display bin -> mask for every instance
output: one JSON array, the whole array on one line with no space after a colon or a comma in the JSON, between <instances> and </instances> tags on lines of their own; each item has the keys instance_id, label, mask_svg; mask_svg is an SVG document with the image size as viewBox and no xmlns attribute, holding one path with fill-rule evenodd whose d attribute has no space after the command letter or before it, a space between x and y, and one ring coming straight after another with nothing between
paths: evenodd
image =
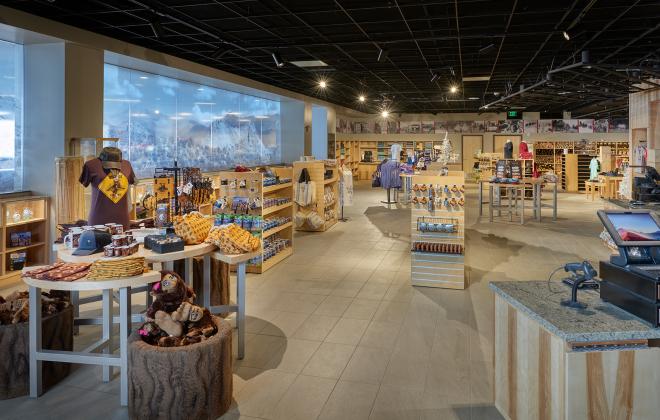
<instances>
[{"instance_id":1,"label":"display bin","mask_svg":"<svg viewBox=\"0 0 660 420\"><path fill-rule=\"evenodd\" d=\"M217 334L202 342L188 346L176 347L158 347L145 343L135 330L129 339L129 417L139 419L215 419L223 415L230 407L232 400L233 377L232 372L232 328L229 323L217 317L213 317L218 329Z\"/></svg>"},{"instance_id":2,"label":"display bin","mask_svg":"<svg viewBox=\"0 0 660 420\"><path fill-rule=\"evenodd\" d=\"M23 323L0 326L0 379L0 400L13 398L28 395L29 391L29 336L28 321ZM42 318L42 340L44 349L69 351L73 351L73 308L69 307L56 314ZM45 389L52 387L69 375L71 367L70 363L43 362L43 384Z\"/></svg>"}]
</instances>

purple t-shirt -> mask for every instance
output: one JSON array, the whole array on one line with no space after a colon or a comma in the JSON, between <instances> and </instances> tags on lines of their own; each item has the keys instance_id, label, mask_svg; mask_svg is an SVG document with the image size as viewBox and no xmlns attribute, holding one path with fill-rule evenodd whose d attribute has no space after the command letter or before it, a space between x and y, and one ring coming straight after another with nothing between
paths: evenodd
<instances>
[{"instance_id":1,"label":"purple t-shirt","mask_svg":"<svg viewBox=\"0 0 660 420\"><path fill-rule=\"evenodd\" d=\"M130 225L128 198L128 184L135 184L135 176L130 162L122 159L120 172L121 172L120 178L116 181L109 169L103 169L102 162L99 157L85 162L79 181L85 187L92 185L92 198L88 223L91 225L100 225L108 223L121 223L125 229L129 229Z\"/></svg>"}]
</instances>

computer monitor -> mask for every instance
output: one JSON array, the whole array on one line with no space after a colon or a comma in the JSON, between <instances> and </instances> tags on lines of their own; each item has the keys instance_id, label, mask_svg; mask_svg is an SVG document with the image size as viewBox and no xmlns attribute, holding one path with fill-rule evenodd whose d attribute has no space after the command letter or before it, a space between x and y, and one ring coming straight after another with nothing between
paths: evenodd
<instances>
[{"instance_id":1,"label":"computer monitor","mask_svg":"<svg viewBox=\"0 0 660 420\"><path fill-rule=\"evenodd\" d=\"M620 247L660 247L660 218L648 210L600 210L597 212L601 221L611 236L616 245Z\"/></svg>"}]
</instances>

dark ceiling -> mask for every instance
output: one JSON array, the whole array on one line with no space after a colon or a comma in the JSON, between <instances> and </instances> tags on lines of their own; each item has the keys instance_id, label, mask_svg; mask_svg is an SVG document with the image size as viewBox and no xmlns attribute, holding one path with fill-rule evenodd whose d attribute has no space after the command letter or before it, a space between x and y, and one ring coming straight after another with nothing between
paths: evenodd
<instances>
[{"instance_id":1,"label":"dark ceiling","mask_svg":"<svg viewBox=\"0 0 660 420\"><path fill-rule=\"evenodd\" d=\"M660 76L660 1L654 0L446 0L434 1L306 0L220 1L198 0L53 0L8 0L2 4L294 91L313 96L354 109L373 112L385 105L395 112L466 112L484 110L489 103L489 110L502 110L510 107L552 113L567 110L577 114L600 116L626 113L627 95L643 77ZM580 62L582 50L589 50L590 62L606 67L611 73L582 65L554 72L551 83L545 80L549 71ZM303 69L288 63L296 60L323 60L329 67ZM272 52L278 52L286 64L278 69L274 62ZM489 81L464 81L464 77L491 76ZM502 99L520 90L522 85L526 86L525 94ZM318 88L319 79L327 80L328 88ZM368 98L364 104L357 101L361 92ZM378 62L380 48L388 54ZM449 90L451 85L459 88L453 95Z\"/></svg>"}]
</instances>

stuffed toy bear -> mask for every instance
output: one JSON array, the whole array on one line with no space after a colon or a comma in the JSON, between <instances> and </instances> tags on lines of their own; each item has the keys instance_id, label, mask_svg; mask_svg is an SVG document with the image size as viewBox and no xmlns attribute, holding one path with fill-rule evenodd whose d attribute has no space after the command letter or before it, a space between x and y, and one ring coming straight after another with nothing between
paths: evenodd
<instances>
[{"instance_id":1,"label":"stuffed toy bear","mask_svg":"<svg viewBox=\"0 0 660 420\"><path fill-rule=\"evenodd\" d=\"M182 323L177 321L173 320L171 315L163 311L158 310L155 314L155 322L159 328L170 336L179 337L183 336L183 327Z\"/></svg>"},{"instance_id":2,"label":"stuffed toy bear","mask_svg":"<svg viewBox=\"0 0 660 420\"><path fill-rule=\"evenodd\" d=\"M153 319L157 311L163 311L169 313L173 312L184 302L193 302L195 295L191 288L189 288L177 273L170 271L161 271L161 281L153 285L150 293L154 300L153 304L149 307L146 314L148 319Z\"/></svg>"},{"instance_id":3,"label":"stuffed toy bear","mask_svg":"<svg viewBox=\"0 0 660 420\"><path fill-rule=\"evenodd\" d=\"M150 321L144 323L138 331L139 334L146 343L153 345L157 345L160 339L168 336L165 332L161 330L155 322Z\"/></svg>"}]
</instances>

